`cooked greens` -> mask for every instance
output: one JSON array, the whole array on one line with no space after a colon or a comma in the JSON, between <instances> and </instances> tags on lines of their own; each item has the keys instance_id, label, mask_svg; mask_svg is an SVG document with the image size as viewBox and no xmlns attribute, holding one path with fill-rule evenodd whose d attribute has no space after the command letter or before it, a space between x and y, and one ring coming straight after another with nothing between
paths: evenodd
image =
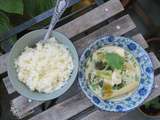
<instances>
[{"instance_id":1,"label":"cooked greens","mask_svg":"<svg viewBox=\"0 0 160 120\"><path fill-rule=\"evenodd\" d=\"M112 69L122 69L124 62L124 58L119 55L116 53L106 53L105 56L106 60L108 65L111 66Z\"/></svg>"},{"instance_id":2,"label":"cooked greens","mask_svg":"<svg viewBox=\"0 0 160 120\"><path fill-rule=\"evenodd\" d=\"M106 46L97 50L91 55L86 63L86 71L85 69L86 75L86 80L87 78L89 88L96 94L103 99L107 99L116 98L119 96L126 95L128 94L137 88L139 80L140 80L140 69L138 64L136 60L130 53L119 47L113 46Z\"/></svg>"}]
</instances>

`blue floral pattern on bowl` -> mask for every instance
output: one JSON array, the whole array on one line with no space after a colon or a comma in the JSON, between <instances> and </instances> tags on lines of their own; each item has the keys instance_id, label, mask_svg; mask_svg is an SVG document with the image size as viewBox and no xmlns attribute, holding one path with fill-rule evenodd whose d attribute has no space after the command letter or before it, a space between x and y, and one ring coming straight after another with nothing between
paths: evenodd
<instances>
[{"instance_id":1,"label":"blue floral pattern on bowl","mask_svg":"<svg viewBox=\"0 0 160 120\"><path fill-rule=\"evenodd\" d=\"M138 44L132 40L128 38L122 37L107 36L102 38L101 38L96 41L93 43L87 48L85 50L82 55L80 59L79 75L78 77L79 83L82 89L86 96L90 99L92 103L102 110L105 111L120 112L124 112L129 111L137 107L142 104L144 100L148 97L151 92L154 81L154 76L152 63L146 51ZM87 59L93 52L101 47L105 46L106 45L112 45L121 47L128 51L136 58L138 63L139 63L141 70L141 79L139 85L139 86L134 93L127 97L118 101L108 100L103 100L94 94L89 88L85 79L85 64L87 61Z\"/></svg>"}]
</instances>

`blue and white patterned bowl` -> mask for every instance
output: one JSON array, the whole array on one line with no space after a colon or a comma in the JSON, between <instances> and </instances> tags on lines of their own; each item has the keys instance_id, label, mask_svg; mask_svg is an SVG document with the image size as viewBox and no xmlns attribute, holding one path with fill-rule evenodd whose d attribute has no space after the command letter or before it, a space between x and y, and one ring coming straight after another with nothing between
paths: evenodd
<instances>
[{"instance_id":1,"label":"blue and white patterned bowl","mask_svg":"<svg viewBox=\"0 0 160 120\"><path fill-rule=\"evenodd\" d=\"M142 104L144 100L148 97L151 92L154 81L154 75L152 63L146 51L138 44L132 40L128 38L123 37L119 37L108 36L101 38L96 41L93 43L87 48L86 48L81 57L80 60L79 74L78 77L80 85L82 89L86 96L90 99L92 103L102 110L106 111L119 112L124 112L129 111L137 107ZM138 87L134 93L127 97L118 101L110 100L103 100L94 94L89 88L87 84L87 82L85 78L85 64L87 60L88 57L96 50L106 45L112 45L121 47L128 51L135 57L138 62L140 66L141 72L141 79Z\"/></svg>"}]
</instances>

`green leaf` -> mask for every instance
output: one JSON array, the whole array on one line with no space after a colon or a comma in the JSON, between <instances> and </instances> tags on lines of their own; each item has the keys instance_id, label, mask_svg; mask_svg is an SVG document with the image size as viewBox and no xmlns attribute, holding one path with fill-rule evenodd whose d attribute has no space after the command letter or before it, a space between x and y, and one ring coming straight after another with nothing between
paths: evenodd
<instances>
[{"instance_id":1,"label":"green leaf","mask_svg":"<svg viewBox=\"0 0 160 120\"><path fill-rule=\"evenodd\" d=\"M24 2L24 11L28 16L33 17L40 14L41 13L54 7L56 2L56 0L23 0Z\"/></svg>"},{"instance_id":2,"label":"green leaf","mask_svg":"<svg viewBox=\"0 0 160 120\"><path fill-rule=\"evenodd\" d=\"M12 27L9 22L9 20L7 16L8 15L3 14L5 13L0 12L0 34L1 34L7 31L11 28L12 28ZM8 45L9 46L12 44L13 45L17 39L16 40L16 35L14 36L10 39L8 40L10 41L7 41L1 42L1 47L2 49L6 49Z\"/></svg>"},{"instance_id":3,"label":"green leaf","mask_svg":"<svg viewBox=\"0 0 160 120\"><path fill-rule=\"evenodd\" d=\"M4 13L0 12L0 34L7 31L8 29L9 31L9 25L10 27L9 23L9 19Z\"/></svg>"},{"instance_id":4,"label":"green leaf","mask_svg":"<svg viewBox=\"0 0 160 120\"><path fill-rule=\"evenodd\" d=\"M110 66L114 69L122 69L124 62L124 58L119 55L115 53L107 53L105 59L106 57L106 60L109 66Z\"/></svg>"},{"instance_id":5,"label":"green leaf","mask_svg":"<svg viewBox=\"0 0 160 120\"><path fill-rule=\"evenodd\" d=\"M2 10L6 12L11 13L21 14L22 16L23 12L23 1L21 0L0 0L0 10Z\"/></svg>"},{"instance_id":6,"label":"green leaf","mask_svg":"<svg viewBox=\"0 0 160 120\"><path fill-rule=\"evenodd\" d=\"M150 109L148 108L152 107L156 109L160 109L160 98L158 97L154 98L154 99L150 101L145 103L144 105L146 109Z\"/></svg>"},{"instance_id":7,"label":"green leaf","mask_svg":"<svg viewBox=\"0 0 160 120\"><path fill-rule=\"evenodd\" d=\"M9 19L7 15L2 12L0 12L0 24L9 24ZM1 29L2 29L2 28L1 27Z\"/></svg>"}]
</instances>

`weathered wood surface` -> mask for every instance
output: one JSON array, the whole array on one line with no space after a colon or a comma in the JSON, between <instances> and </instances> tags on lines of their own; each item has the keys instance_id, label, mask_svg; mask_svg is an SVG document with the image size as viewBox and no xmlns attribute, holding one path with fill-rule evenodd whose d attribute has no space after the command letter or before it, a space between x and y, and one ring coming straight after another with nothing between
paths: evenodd
<instances>
[{"instance_id":1,"label":"weathered wood surface","mask_svg":"<svg viewBox=\"0 0 160 120\"><path fill-rule=\"evenodd\" d=\"M34 108L35 107L39 106L41 103L42 102L37 102L33 101L33 103L30 103L32 104L31 106L30 104L27 100L28 99L22 96L18 96L20 97L15 98L12 103L12 106L14 106L14 108L16 111L17 109L16 114L18 113L19 116L21 117L26 116L24 115L28 113L26 112L28 112ZM141 35L136 35L136 37L135 36L132 38L135 38L138 40L139 37L137 37ZM21 104L25 105L24 106L23 109L24 109L22 112L21 108ZM93 40L89 37L88 37L88 41ZM81 49L83 47L78 47L78 49ZM123 34L123 32L120 34L119 35ZM84 40L82 39L78 41ZM109 26L111 24L107 25ZM17 111L21 112L19 113ZM107 27L109 28L111 27L109 27ZM128 32L127 30L126 32ZM87 35L89 36L91 35ZM33 105L33 108L32 106L32 105ZM114 32L113 33L114 35ZM17 102L18 101L20 102Z\"/></svg>"},{"instance_id":2,"label":"weathered wood surface","mask_svg":"<svg viewBox=\"0 0 160 120\"><path fill-rule=\"evenodd\" d=\"M156 69L160 67L160 63L158 59L152 51L150 54L149 52L149 56L152 56L151 59L154 69Z\"/></svg>"},{"instance_id":3,"label":"weathered wood surface","mask_svg":"<svg viewBox=\"0 0 160 120\"><path fill-rule=\"evenodd\" d=\"M110 17L111 17L117 13L123 10L123 8L119 0L113 0L112 2L110 1L95 9L87 13L89 15L83 15L75 20L71 21L71 22L64 25L57 29L58 31L63 32L67 35L67 36L72 37L78 34L80 31L84 31L88 29L90 27L92 27L100 23ZM20 118L24 117L24 116L29 114L26 113L30 111L34 108L43 103L41 102L32 101L30 104L28 101L28 99L22 96L20 96L12 100L11 104L12 106L12 112L17 116ZM72 32L75 27L76 26L72 26L77 23L77 21L79 22L79 26L81 26L82 27L78 28L78 33L77 32L73 32L74 33L70 34L71 31L67 28L72 28ZM83 20L91 21L93 22L89 22L83 26L83 25L85 21ZM93 19L93 17L89 17L87 16L92 14L93 16L97 16L97 17ZM106 11L105 12L104 8L108 7L109 11L108 10L106 14ZM11 84L7 83L6 86L8 86ZM102 14L97 14L95 13L99 12ZM9 90L13 92L14 90ZM101 9L102 9L104 10L102 12ZM22 103L23 105L23 110L22 107ZM7 80L9 79L4 79ZM79 49L81 49L80 47ZM5 81L4 83L6 83ZM11 88L13 89L13 87Z\"/></svg>"},{"instance_id":4,"label":"weathered wood surface","mask_svg":"<svg viewBox=\"0 0 160 120\"><path fill-rule=\"evenodd\" d=\"M86 36L80 40L77 40L74 44L76 47L79 54L81 54L84 49L91 43L95 41L97 39L107 35L112 35L119 36L124 34L132 30L136 27L135 25L129 16L130 15L126 15L122 17L121 17L118 19L112 22L105 26L104 26L97 30ZM118 26L116 25L121 26L120 29L116 29L118 28L115 26ZM77 49L80 48L82 49Z\"/></svg>"},{"instance_id":5,"label":"weathered wood surface","mask_svg":"<svg viewBox=\"0 0 160 120\"><path fill-rule=\"evenodd\" d=\"M31 101L26 98L27 97L20 96L18 97L12 101L11 106L11 110L15 116L19 117L17 118L22 118L26 116L31 113L32 113L32 111L35 107L39 106L42 102L34 101L29 102Z\"/></svg>"},{"instance_id":6,"label":"weathered wood surface","mask_svg":"<svg viewBox=\"0 0 160 120\"><path fill-rule=\"evenodd\" d=\"M107 112L102 111L98 110L95 111L83 118L80 120L119 120L120 117L125 115L126 114L128 113L121 113Z\"/></svg>"},{"instance_id":7,"label":"weathered wood surface","mask_svg":"<svg viewBox=\"0 0 160 120\"><path fill-rule=\"evenodd\" d=\"M87 120L105 120L103 119L111 120L117 120L124 115L128 114L127 113L123 113L117 114L119 113L114 114L116 113L106 112L104 114L104 112L97 110L96 111L90 114L84 118L82 119ZM57 112L56 115L52 114L53 110L59 109L57 108L53 109L55 108L53 106L52 108L48 110L48 113L47 111L43 112L36 116L31 119L32 120L42 120L39 118L42 118L44 116L50 116L51 118L57 115ZM147 100L145 101L147 101L151 99L159 94L158 92L160 89L160 88L156 88L155 90L154 88L151 94ZM156 85L160 86L160 79L159 81L160 76L159 78L160 75L159 75L155 77ZM135 39L139 39L142 38L140 34L134 36ZM150 53L149 56L154 58L155 57L153 53ZM69 117L66 118L65 114L62 118L64 118L61 120L66 119ZM68 105L67 108L69 108L67 111L69 112L70 110L70 107ZM49 117L45 117L42 119L46 119ZM79 104L80 106L82 105L80 104ZM78 111L81 112L83 111Z\"/></svg>"},{"instance_id":8,"label":"weathered wood surface","mask_svg":"<svg viewBox=\"0 0 160 120\"><path fill-rule=\"evenodd\" d=\"M16 106L15 107L20 113L17 114L20 115L24 116L24 115L35 107L39 106L41 103L42 102L38 102L38 103L34 101L33 104L36 104L32 106L34 107L30 106L30 104L30 103L25 104L24 103L26 103L22 101L27 101L27 98L23 97L24 96L20 96L16 98L15 98L12 103L12 106ZM129 22L125 22L124 26L123 24L124 28L124 30L122 26L121 29L122 30L119 30L117 29L112 32L113 35L121 35L133 29L134 29L135 26L133 24L131 20L132 19L128 19L129 16L124 16L126 17L122 17L126 19L127 17L128 21ZM79 51L85 47L87 47L88 43L89 41L89 43L94 39L91 39L95 37L95 36L92 32L92 35L89 34L89 35L85 37L85 41L84 38L83 38L78 41L81 41L80 43L82 44L80 45L84 44L82 45L84 46L76 46L79 45L79 42L74 42L77 49ZM106 31L110 31L111 33L112 29L111 28L113 27L114 30L113 23L117 23L115 21L114 22L107 25L105 27L109 29L104 29L104 31L108 32ZM25 109L25 106L29 106L25 111L22 111L21 108L21 104L23 104L24 104L24 106ZM139 34L136 35L132 37L136 39L142 38L141 37L141 35ZM102 29L99 33L97 32L96 31L96 36L102 35ZM128 29L125 28L128 26L131 25L133 26ZM119 19L123 21L125 19ZM81 53L82 52L79 52L79 56ZM20 102L15 102L18 100ZM87 43L85 42L87 39ZM112 24L112 27L109 27L111 26ZM120 20L115 20L118 21Z\"/></svg>"},{"instance_id":9,"label":"weathered wood surface","mask_svg":"<svg viewBox=\"0 0 160 120\"><path fill-rule=\"evenodd\" d=\"M152 92L149 96L145 101L146 102L153 99L154 98L160 95L160 91L159 93L160 89L160 74L159 74L155 76L154 87L153 85Z\"/></svg>"},{"instance_id":10,"label":"weathered wood surface","mask_svg":"<svg viewBox=\"0 0 160 120\"><path fill-rule=\"evenodd\" d=\"M138 43L144 48L148 48L149 47L146 41L143 37L142 34L138 34L132 37L133 39L134 40Z\"/></svg>"},{"instance_id":11,"label":"weathered wood surface","mask_svg":"<svg viewBox=\"0 0 160 120\"><path fill-rule=\"evenodd\" d=\"M12 85L11 82L8 77L4 77L6 78L3 78L3 82L5 86L8 93L9 94L13 94L11 93L15 92L15 90Z\"/></svg>"},{"instance_id":12,"label":"weathered wood surface","mask_svg":"<svg viewBox=\"0 0 160 120\"><path fill-rule=\"evenodd\" d=\"M66 24L57 29L57 31L59 31L65 34L70 38L89 29L90 28L101 23L107 19L120 12L123 10L123 7L119 0L111 0L107 2L98 7L87 13L82 16L81 16ZM108 11L105 10L107 9Z\"/></svg>"},{"instance_id":13,"label":"weathered wood surface","mask_svg":"<svg viewBox=\"0 0 160 120\"><path fill-rule=\"evenodd\" d=\"M87 30L92 27L99 24L109 18L121 11L123 10L123 8L119 1L120 0L112 0L112 2L110 1L91 11L72 21L64 25L57 29L57 31L59 31L65 34L70 38L82 32ZM92 106L92 105L86 97L77 95L78 96L73 96L72 98L68 99L61 103L56 105L32 118L31 120L43 120L56 119L54 118L61 119L66 119L71 117L75 115ZM80 55L84 49L85 48L92 42L96 39L105 35L122 35L135 28L136 26L128 15L126 15L110 23L110 24L106 25L95 31L83 38L79 40L74 42L75 45L79 54ZM41 102L33 101L28 103L28 99L22 96L19 96L11 101L12 109L13 113L20 118L22 118L29 114L36 107L43 103ZM83 118L87 120L90 118L95 118L92 120L96 120L96 119L97 118L92 116L94 116L98 113L101 119L104 118L107 118L106 115L110 118L117 119L124 114L119 114L113 115L115 114L107 113L105 114L99 111L96 111L87 116L89 117L87 118ZM148 46L148 45L141 34L136 34L138 35L133 36L133 39L143 46L145 48L149 47ZM14 90L10 83L9 79L4 79L5 86L10 87L8 90L9 94L14 92ZM158 66L159 62L160 61L154 60L157 59L153 53L150 54L155 68ZM155 89L154 88L149 100L157 95L158 95L159 87ZM159 77L156 77L156 85L160 87ZM2 67L2 73L6 71L6 67ZM0 66L5 61L1 62L2 58L0 56ZM0 70L1 72L1 67Z\"/></svg>"},{"instance_id":14,"label":"weathered wood surface","mask_svg":"<svg viewBox=\"0 0 160 120\"><path fill-rule=\"evenodd\" d=\"M21 104L23 104L27 106L31 103L24 104L23 100L24 101L25 101L28 99L22 96L20 96L18 97L14 99L13 98L12 104L13 108L15 105L15 109L17 109L16 114L17 115L23 115L18 117L26 116L25 115L26 113L33 109L33 107L29 106L31 108L27 108L27 112L26 110L24 111L21 110ZM118 29L113 31L112 34L122 35L123 34L135 28L133 27L135 26L133 26L128 29L126 29L126 27L134 23L132 21L131 19L127 19L130 21L126 22L125 23L121 29L122 30L118 30ZM75 41L74 43L78 51L82 51L80 50L85 48L83 47L87 47L86 43L87 45L88 43L87 44L83 38L77 41L81 41L81 44L85 45L83 46L78 46L79 42L77 42ZM110 26L112 25L113 27L113 23L111 23L105 26L107 27L104 27L109 29L107 30L108 29L104 29L104 31L109 31L111 32L112 30ZM89 35L84 39L87 39L88 42L92 41L93 36L92 37ZM36 103L35 101L34 104L37 104L33 106L36 107L42 103L40 102ZM81 53L82 52L78 52L79 56ZM5 79L9 82L10 82L9 79ZM21 112L22 113L18 113L17 111ZM20 102L15 102L15 101L19 101ZM130 16L126 16L127 18ZM122 21L125 19L121 19ZM98 36L98 32L96 35ZM114 23L116 22L114 21L113 21ZM115 20L118 21L120 20ZM123 28L124 26L124 30ZM93 35L95 34L91 34Z\"/></svg>"},{"instance_id":15,"label":"weathered wood surface","mask_svg":"<svg viewBox=\"0 0 160 120\"><path fill-rule=\"evenodd\" d=\"M6 72L7 68L7 62L8 54L4 54L0 56L0 74L1 74L5 72Z\"/></svg>"},{"instance_id":16,"label":"weathered wood surface","mask_svg":"<svg viewBox=\"0 0 160 120\"><path fill-rule=\"evenodd\" d=\"M126 15L122 17L117 20L114 21L103 27L96 31L81 39L74 42L74 44L77 49L79 56L85 48L92 42L96 40L94 39L97 39L97 37L101 37L105 35L121 35L128 32L129 31L135 28L135 26L133 22L129 16L127 15ZM12 84L7 82L10 82L8 78L8 77L4 79L4 83L7 89L10 89L8 90L9 94L14 92L16 90L12 90L15 89L10 85ZM115 25L122 23L124 24L121 24L121 29L116 29ZM141 38L141 34L138 34L135 36L132 37L136 39L135 40L139 38L140 36ZM139 42L138 40L136 41L140 43L139 44L145 43L145 41L141 42L143 43ZM145 45L144 47L146 47ZM123 22L124 21L126 22ZM9 92L10 91L12 92Z\"/></svg>"},{"instance_id":17,"label":"weathered wood surface","mask_svg":"<svg viewBox=\"0 0 160 120\"><path fill-rule=\"evenodd\" d=\"M92 107L92 103L82 94L79 94L75 96L69 99L68 99L61 103L54 106L39 114L30 119L31 120L65 120L73 116L90 107L91 105Z\"/></svg>"}]
</instances>

